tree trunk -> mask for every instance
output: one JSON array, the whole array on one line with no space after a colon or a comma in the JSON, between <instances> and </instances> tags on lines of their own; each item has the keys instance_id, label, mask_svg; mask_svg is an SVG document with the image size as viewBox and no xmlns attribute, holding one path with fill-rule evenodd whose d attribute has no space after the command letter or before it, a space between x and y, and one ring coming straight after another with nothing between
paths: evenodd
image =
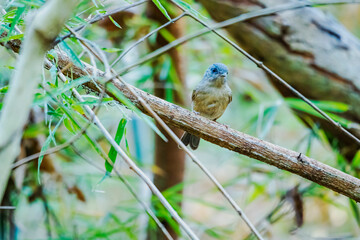
<instances>
[{"instance_id":1,"label":"tree trunk","mask_svg":"<svg viewBox=\"0 0 360 240\"><path fill-rule=\"evenodd\" d=\"M360 76L358 72L360 65L360 43L357 39L332 17L317 8L307 7L295 10L283 11L272 15L238 23L227 28L227 30L244 49L267 66L305 96L310 99L341 102L349 105L349 109L339 116L356 123L360 121ZM244 13L259 9L297 1L279 0L261 0L257 1L239 0L199 0L216 21L222 21ZM309 126L317 124L324 130L334 146L338 147L341 153L350 161L359 148L354 141L337 129L327 121L303 112L295 111L298 116ZM295 97L285 88L276 80L270 77L272 83L284 97ZM348 130L359 138L360 134L359 127L355 123L354 128L349 126Z\"/></svg>"},{"instance_id":2,"label":"tree trunk","mask_svg":"<svg viewBox=\"0 0 360 240\"><path fill-rule=\"evenodd\" d=\"M154 182L160 191L163 191L180 183L183 182L185 163L185 155L184 151L178 148L177 143L173 141L169 135L163 132L166 137L169 141L165 143L157 134L155 137L155 158L154 160L156 168L160 171L155 171ZM160 79L160 71L154 70L154 74L153 78L154 82L154 94L162 99L166 99L166 88L172 87L173 102L179 105L184 105L184 100L178 88L182 88L184 86L185 78L183 67L183 60L180 53L177 49L173 49L168 53L172 62L171 67L175 69L179 84L176 84L176 79L169 79L172 77L168 75L168 79ZM153 3L149 3L147 7L147 16L160 24L164 24L168 21ZM176 38L182 37L183 27L183 23L181 20L166 27L166 29L170 34ZM150 46L151 50L153 51L169 43L159 32L155 44ZM153 238L152 233L148 232L148 239L164 239L164 236L161 231L157 228ZM175 230L171 227L167 221L163 221L163 223L169 232L175 239L177 238ZM154 69L163 64L163 58L160 58L153 61L152 65ZM172 131L180 137L183 131L177 128L171 127ZM181 203L170 202L171 204L181 206ZM157 128L161 129L161 126L157 124Z\"/></svg>"}]
</instances>

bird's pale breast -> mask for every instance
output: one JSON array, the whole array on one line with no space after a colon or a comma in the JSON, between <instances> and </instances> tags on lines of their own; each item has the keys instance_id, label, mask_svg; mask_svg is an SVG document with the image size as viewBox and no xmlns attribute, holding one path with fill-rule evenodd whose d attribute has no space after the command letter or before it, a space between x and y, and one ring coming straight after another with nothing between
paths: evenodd
<instances>
[{"instance_id":1,"label":"bird's pale breast","mask_svg":"<svg viewBox=\"0 0 360 240\"><path fill-rule=\"evenodd\" d=\"M231 90L225 83L221 88L215 87L207 87L205 92L200 89L194 90L193 103L193 110L199 113L200 115L210 119L215 120L222 116L227 106L231 100Z\"/></svg>"}]
</instances>

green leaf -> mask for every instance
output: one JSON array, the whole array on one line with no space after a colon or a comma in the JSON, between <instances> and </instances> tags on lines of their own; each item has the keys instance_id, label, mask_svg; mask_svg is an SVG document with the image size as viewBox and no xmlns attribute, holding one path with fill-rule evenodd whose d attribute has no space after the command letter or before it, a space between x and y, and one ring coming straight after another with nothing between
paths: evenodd
<instances>
[{"instance_id":1,"label":"green leaf","mask_svg":"<svg viewBox=\"0 0 360 240\"><path fill-rule=\"evenodd\" d=\"M217 239L221 239L225 237L227 237L222 233L221 233L214 228L208 228L210 229L206 229L205 232L208 235L213 238Z\"/></svg>"},{"instance_id":2,"label":"green leaf","mask_svg":"<svg viewBox=\"0 0 360 240\"><path fill-rule=\"evenodd\" d=\"M51 79L52 80L54 85L57 87L58 87L58 81L57 70L57 66L56 68L55 64L53 65L52 66L49 71L50 71Z\"/></svg>"},{"instance_id":3,"label":"green leaf","mask_svg":"<svg viewBox=\"0 0 360 240\"><path fill-rule=\"evenodd\" d=\"M358 225L359 227L360 225L360 217L359 208L356 202L353 200L349 198L350 207L357 223Z\"/></svg>"},{"instance_id":4,"label":"green leaf","mask_svg":"<svg viewBox=\"0 0 360 240\"><path fill-rule=\"evenodd\" d=\"M277 115L279 107L281 104L278 102L275 103L275 104L271 106L266 108L260 115L259 113L258 122L258 129L260 130L258 133L260 139L263 139L269 132L274 123L276 115Z\"/></svg>"},{"instance_id":5,"label":"green leaf","mask_svg":"<svg viewBox=\"0 0 360 240\"><path fill-rule=\"evenodd\" d=\"M127 121L124 117L123 119L121 119L118 125L117 131L115 137L115 141L117 144L121 144L120 143L125 131L125 128ZM111 160L113 164L115 163L117 155L117 152L113 146L111 146L111 147L108 154L109 159ZM107 173L107 174L111 172L113 168L113 166L109 163L106 160L105 162L105 166Z\"/></svg>"},{"instance_id":6,"label":"green leaf","mask_svg":"<svg viewBox=\"0 0 360 240\"><path fill-rule=\"evenodd\" d=\"M118 52L123 51L123 49L117 48L100 48L104 51L110 53Z\"/></svg>"},{"instance_id":7,"label":"green leaf","mask_svg":"<svg viewBox=\"0 0 360 240\"><path fill-rule=\"evenodd\" d=\"M109 18L115 26L121 29L123 28L110 16L109 17Z\"/></svg>"},{"instance_id":8,"label":"green leaf","mask_svg":"<svg viewBox=\"0 0 360 240\"><path fill-rule=\"evenodd\" d=\"M68 44L64 41L60 42L59 45L61 45L63 49L67 54L73 62L73 63L79 67L84 68L84 67L81 61L76 54Z\"/></svg>"},{"instance_id":9,"label":"green leaf","mask_svg":"<svg viewBox=\"0 0 360 240\"><path fill-rule=\"evenodd\" d=\"M350 107L346 104L341 102L329 101L318 101L312 100L311 102L313 103L322 110L324 111L331 112L335 112L339 113L346 112L349 108ZM286 98L286 102L292 107L309 113L315 115L313 114L318 114L314 109L302 100L301 99L293 98Z\"/></svg>"},{"instance_id":10,"label":"green leaf","mask_svg":"<svg viewBox=\"0 0 360 240\"><path fill-rule=\"evenodd\" d=\"M71 111L75 112L71 109L64 108L66 107L62 105L59 105L60 108L66 115L71 122L74 129L78 131L79 129L80 131L81 127L78 123L73 116L76 116L76 114L70 114L70 110ZM101 148L98 143L91 138L85 131L83 134L83 135L86 139L91 145L94 149L101 157L105 159L106 157L103 153Z\"/></svg>"},{"instance_id":11,"label":"green leaf","mask_svg":"<svg viewBox=\"0 0 360 240\"><path fill-rule=\"evenodd\" d=\"M171 19L166 10L160 2L159 0L152 0L152 1L163 14L170 22Z\"/></svg>"},{"instance_id":12,"label":"green leaf","mask_svg":"<svg viewBox=\"0 0 360 240\"><path fill-rule=\"evenodd\" d=\"M0 89L0 93L3 94L7 93L9 86L5 86L1 88Z\"/></svg>"},{"instance_id":13,"label":"green leaf","mask_svg":"<svg viewBox=\"0 0 360 240\"><path fill-rule=\"evenodd\" d=\"M206 20L206 17L201 14L193 8L192 9L191 5L181 0L173 0L177 3L183 7L191 13L194 14L194 15L200 17L198 16L205 18Z\"/></svg>"},{"instance_id":14,"label":"green leaf","mask_svg":"<svg viewBox=\"0 0 360 240\"><path fill-rule=\"evenodd\" d=\"M23 135L23 138L35 138L39 135L42 134L46 135L48 134L48 130L46 126L42 123L44 122L38 122L40 123L32 124L31 124L28 126L26 128Z\"/></svg>"},{"instance_id":15,"label":"green leaf","mask_svg":"<svg viewBox=\"0 0 360 240\"><path fill-rule=\"evenodd\" d=\"M126 136L126 128L125 131L125 142L126 152L128 156L132 156L131 155L129 144Z\"/></svg>"},{"instance_id":16,"label":"green leaf","mask_svg":"<svg viewBox=\"0 0 360 240\"><path fill-rule=\"evenodd\" d=\"M107 84L107 88L116 98L119 101L123 104L128 108L136 113L138 117L139 117L147 123L155 132L159 136L166 142L168 141L166 137L165 136L150 119L150 117L148 117L145 115L127 98L113 85L111 84Z\"/></svg>"},{"instance_id":17,"label":"green leaf","mask_svg":"<svg viewBox=\"0 0 360 240\"><path fill-rule=\"evenodd\" d=\"M162 37L168 42L170 43L171 42L176 40L176 38L172 35L170 31L169 31L165 28L164 28L159 31L159 32Z\"/></svg>"},{"instance_id":18,"label":"green leaf","mask_svg":"<svg viewBox=\"0 0 360 240\"><path fill-rule=\"evenodd\" d=\"M20 39L24 37L24 34L16 34L18 35L14 35L9 37L4 37L0 39L0 42L6 42L11 40Z\"/></svg>"},{"instance_id":19,"label":"green leaf","mask_svg":"<svg viewBox=\"0 0 360 240\"><path fill-rule=\"evenodd\" d=\"M38 159L38 166L37 170L38 176L38 180L39 184L41 184L40 175L40 167L44 157L44 153L46 152L50 145L50 144L54 137L55 133L56 132L58 128L61 124L65 117L65 115L64 114L57 124L53 130L49 132L49 134L44 144L41 149L39 158Z\"/></svg>"},{"instance_id":20,"label":"green leaf","mask_svg":"<svg viewBox=\"0 0 360 240\"><path fill-rule=\"evenodd\" d=\"M360 150L358 150L353 159L351 163L352 166L355 167L360 167Z\"/></svg>"},{"instance_id":21,"label":"green leaf","mask_svg":"<svg viewBox=\"0 0 360 240\"><path fill-rule=\"evenodd\" d=\"M8 65L4 65L0 67L6 68L10 70L12 70L16 68L13 66Z\"/></svg>"},{"instance_id":22,"label":"green leaf","mask_svg":"<svg viewBox=\"0 0 360 240\"><path fill-rule=\"evenodd\" d=\"M345 104L340 102L326 101L311 101L322 110L330 117L335 121L338 122L345 127L352 126L350 125L355 123L339 116L333 113L341 113L347 111L349 108L349 106ZM286 100L285 100L290 107L299 111L301 111L319 118L324 118L323 116L306 103L303 100L295 98L286 98Z\"/></svg>"},{"instance_id":23,"label":"green leaf","mask_svg":"<svg viewBox=\"0 0 360 240\"><path fill-rule=\"evenodd\" d=\"M88 76L84 76L86 77L82 77L75 80L73 80L61 87L57 87L56 85L50 85L56 88L44 96L41 96L35 99L34 100L33 104L36 105L41 105L49 101L52 97L53 96L57 96L64 93L85 83L91 80ZM69 101L70 101L70 99L66 99Z\"/></svg>"},{"instance_id":24,"label":"green leaf","mask_svg":"<svg viewBox=\"0 0 360 240\"><path fill-rule=\"evenodd\" d=\"M11 34L21 17L25 10L25 7L18 7L14 18L11 24L11 27L9 31L8 35L12 35Z\"/></svg>"},{"instance_id":25,"label":"green leaf","mask_svg":"<svg viewBox=\"0 0 360 240\"><path fill-rule=\"evenodd\" d=\"M64 125L66 128L67 129L73 134L76 134L76 131L75 131L71 122L71 119L70 121L67 117L64 121Z\"/></svg>"}]
</instances>

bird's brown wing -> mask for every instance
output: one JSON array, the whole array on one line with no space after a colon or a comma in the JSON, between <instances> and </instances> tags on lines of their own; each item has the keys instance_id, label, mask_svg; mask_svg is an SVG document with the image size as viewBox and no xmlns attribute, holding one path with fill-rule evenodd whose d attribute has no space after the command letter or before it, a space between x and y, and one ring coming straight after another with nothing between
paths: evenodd
<instances>
[{"instance_id":1,"label":"bird's brown wing","mask_svg":"<svg viewBox=\"0 0 360 240\"><path fill-rule=\"evenodd\" d=\"M229 95L228 105L229 103L230 105L230 103L232 100L232 95Z\"/></svg>"},{"instance_id":2,"label":"bird's brown wing","mask_svg":"<svg viewBox=\"0 0 360 240\"><path fill-rule=\"evenodd\" d=\"M193 90L192 95L192 100L193 102L196 96L196 90Z\"/></svg>"}]
</instances>

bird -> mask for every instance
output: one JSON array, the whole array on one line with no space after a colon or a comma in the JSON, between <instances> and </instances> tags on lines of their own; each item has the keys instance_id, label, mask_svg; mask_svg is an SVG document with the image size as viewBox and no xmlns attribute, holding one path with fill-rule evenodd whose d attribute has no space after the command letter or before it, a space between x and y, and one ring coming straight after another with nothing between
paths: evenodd
<instances>
[{"instance_id":1,"label":"bird","mask_svg":"<svg viewBox=\"0 0 360 240\"><path fill-rule=\"evenodd\" d=\"M232 92L228 84L227 78L228 74L228 69L226 65L221 63L214 63L207 69L202 79L192 93L192 111L199 115L215 121L222 116L226 109L228 105L232 100ZM199 147L200 138L189 133L185 132L182 137L181 140L184 144L186 146L190 144L191 149L195 150Z\"/></svg>"}]
</instances>

